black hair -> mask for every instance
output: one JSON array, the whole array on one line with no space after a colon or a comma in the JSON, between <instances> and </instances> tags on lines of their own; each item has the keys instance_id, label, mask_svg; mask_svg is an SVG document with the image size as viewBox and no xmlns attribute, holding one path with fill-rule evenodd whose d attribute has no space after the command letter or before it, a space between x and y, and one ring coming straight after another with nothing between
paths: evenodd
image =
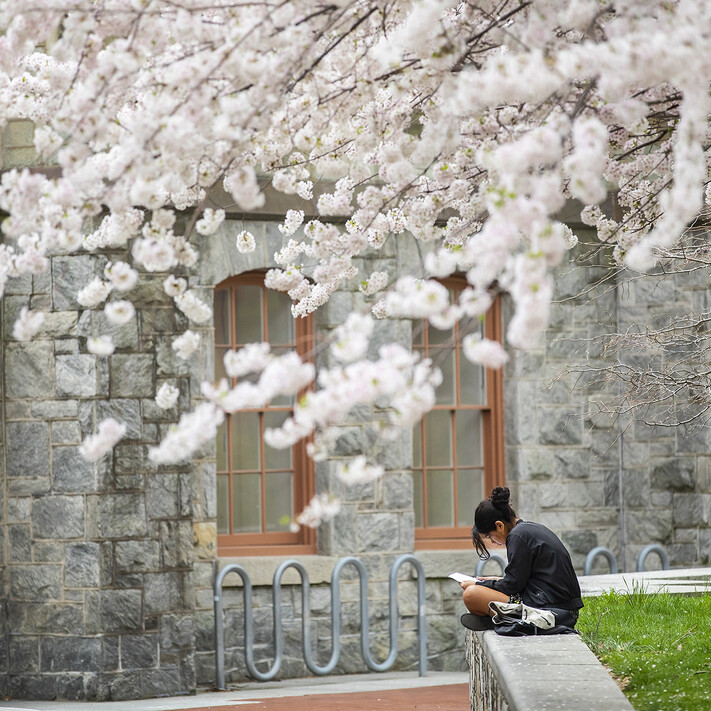
<instances>
[{"instance_id":1,"label":"black hair","mask_svg":"<svg viewBox=\"0 0 711 711\"><path fill-rule=\"evenodd\" d=\"M477 507L475 513L475 524L472 529L472 540L478 555L482 559L488 559L490 555L482 539L482 534L487 534L496 529L496 521L507 523L513 522L517 517L515 512L510 504L510 490L506 487L495 487L492 491L490 497L482 501Z\"/></svg>"}]
</instances>

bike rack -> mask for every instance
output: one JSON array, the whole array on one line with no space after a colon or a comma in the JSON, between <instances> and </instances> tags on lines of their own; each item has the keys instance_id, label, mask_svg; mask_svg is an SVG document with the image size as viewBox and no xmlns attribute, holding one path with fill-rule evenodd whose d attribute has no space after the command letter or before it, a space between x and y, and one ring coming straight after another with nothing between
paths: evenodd
<instances>
[{"instance_id":1,"label":"bike rack","mask_svg":"<svg viewBox=\"0 0 711 711\"><path fill-rule=\"evenodd\" d=\"M591 574L592 566L593 562L598 556L602 556L606 558L610 566L610 574L618 574L618 565L616 557L611 550L605 547L600 546L594 548L587 554L584 565L583 575L587 576Z\"/></svg>"},{"instance_id":2,"label":"bike rack","mask_svg":"<svg viewBox=\"0 0 711 711\"><path fill-rule=\"evenodd\" d=\"M668 570L670 567L670 563L669 558L665 550L662 546L655 544L648 545L640 551L636 563L636 571L641 572L645 570L644 566L646 559L650 553L655 553L659 555L663 570Z\"/></svg>"},{"instance_id":3,"label":"bike rack","mask_svg":"<svg viewBox=\"0 0 711 711\"><path fill-rule=\"evenodd\" d=\"M484 559L480 559L477 564L475 570L475 576L477 577L481 576L484 570L485 565L490 561L495 561L499 565L502 575L505 571L506 563L502 557L496 554L491 554L489 558Z\"/></svg>"},{"instance_id":4,"label":"bike rack","mask_svg":"<svg viewBox=\"0 0 711 711\"><path fill-rule=\"evenodd\" d=\"M219 572L214 583L215 645L216 661L216 684L218 689L225 690L224 644L224 628L222 591L225 578L232 573L238 574L243 582L245 662L249 675L260 681L269 681L277 675L282 664L284 644L281 615L281 592L282 578L287 569L294 568L301 578L302 596L302 646L305 664L314 675L326 675L336 667L341 654L340 577L344 568L349 565L355 567L359 577L360 590L361 652L365 663L371 671L383 672L391 668L395 661L398 650L398 629L397 574L403 564L409 563L414 567L417 578L418 614L419 676L427 674L425 584L425 574L421 563L414 555L406 554L396 559L391 568L389 578L389 629L390 641L389 654L383 662L375 662L369 650L369 625L368 574L360 558L350 556L340 559L334 568L331 579L331 626L332 652L329 661L322 667L315 662L312 651L310 616L310 586L308 574L303 565L297 560L288 560L281 563L274 573L272 590L273 614L274 661L266 672L261 672L256 668L254 658L254 629L251 579L243 567L236 564L228 565Z\"/></svg>"}]
</instances>

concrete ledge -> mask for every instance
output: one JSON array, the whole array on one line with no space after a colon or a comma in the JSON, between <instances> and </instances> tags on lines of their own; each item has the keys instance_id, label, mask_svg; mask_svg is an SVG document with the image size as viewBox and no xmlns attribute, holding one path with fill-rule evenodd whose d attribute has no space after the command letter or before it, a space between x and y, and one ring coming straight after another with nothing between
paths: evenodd
<instances>
[{"instance_id":1,"label":"concrete ledge","mask_svg":"<svg viewBox=\"0 0 711 711\"><path fill-rule=\"evenodd\" d=\"M243 567L249 575L253 587L264 586L272 587L274 573L279 565L286 560L296 559L305 567L311 585L330 582L332 572L339 558L330 556L306 555L292 556L253 556L238 558L219 558L218 565L220 570L231 564L236 563ZM300 585L300 577L295 569L287 569L281 582L285 585ZM224 581L224 588L237 587L242 587L242 579L235 573L231 573Z\"/></svg>"},{"instance_id":2,"label":"concrete ledge","mask_svg":"<svg viewBox=\"0 0 711 711\"><path fill-rule=\"evenodd\" d=\"M467 633L467 657L470 668L470 699L472 711L569 711L576 708L587 711L632 711L633 707L595 656L577 635L562 635L519 637L499 637L494 631Z\"/></svg>"}]
</instances>

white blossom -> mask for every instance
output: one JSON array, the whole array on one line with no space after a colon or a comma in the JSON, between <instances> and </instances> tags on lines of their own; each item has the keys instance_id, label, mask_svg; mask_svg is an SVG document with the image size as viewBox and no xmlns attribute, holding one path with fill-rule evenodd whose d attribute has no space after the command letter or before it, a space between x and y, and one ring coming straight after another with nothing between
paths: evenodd
<instances>
[{"instance_id":1,"label":"white blossom","mask_svg":"<svg viewBox=\"0 0 711 711\"><path fill-rule=\"evenodd\" d=\"M266 366L270 359L270 345L267 343L251 343L244 346L237 351L229 350L225 353L223 360L226 372L231 378L239 378L250 373L257 372L261 372Z\"/></svg>"},{"instance_id":2,"label":"white blossom","mask_svg":"<svg viewBox=\"0 0 711 711\"><path fill-rule=\"evenodd\" d=\"M79 448L80 452L84 458L90 461L97 461L114 448L114 447L127 431L126 425L112 418L108 418L99 423L98 430L96 434L88 436Z\"/></svg>"},{"instance_id":3,"label":"white blossom","mask_svg":"<svg viewBox=\"0 0 711 711\"><path fill-rule=\"evenodd\" d=\"M87 308L93 308L103 302L108 296L112 288L111 284L102 280L95 276L94 279L85 287L78 292L77 297L79 304Z\"/></svg>"},{"instance_id":4,"label":"white blossom","mask_svg":"<svg viewBox=\"0 0 711 711\"><path fill-rule=\"evenodd\" d=\"M254 236L249 231L243 230L237 235L236 244L237 250L241 253L253 253L256 247L256 242Z\"/></svg>"},{"instance_id":5,"label":"white blossom","mask_svg":"<svg viewBox=\"0 0 711 711\"><path fill-rule=\"evenodd\" d=\"M203 213L202 217L196 224L196 229L199 234L206 236L214 234L219 228L225 218L225 211L221 209L215 210L208 208Z\"/></svg>"},{"instance_id":6,"label":"white blossom","mask_svg":"<svg viewBox=\"0 0 711 711\"><path fill-rule=\"evenodd\" d=\"M109 322L118 325L123 325L129 322L135 315L135 309L132 303L127 300L108 302L105 307L104 312Z\"/></svg>"},{"instance_id":7,"label":"white blossom","mask_svg":"<svg viewBox=\"0 0 711 711\"><path fill-rule=\"evenodd\" d=\"M46 313L37 311L31 311L26 307L22 307L20 313L13 326L12 335L16 340L25 341L30 340L39 330L44 322Z\"/></svg>"},{"instance_id":8,"label":"white blossom","mask_svg":"<svg viewBox=\"0 0 711 711\"><path fill-rule=\"evenodd\" d=\"M327 494L323 493L313 497L305 508L297 517L297 522L302 525L312 528L316 528L323 523L333 519L340 512L341 508L340 500Z\"/></svg>"},{"instance_id":9,"label":"white blossom","mask_svg":"<svg viewBox=\"0 0 711 711\"><path fill-rule=\"evenodd\" d=\"M162 409L171 409L176 403L180 394L178 388L174 385L168 382L164 382L157 391L155 401L157 406Z\"/></svg>"},{"instance_id":10,"label":"white blossom","mask_svg":"<svg viewBox=\"0 0 711 711\"><path fill-rule=\"evenodd\" d=\"M188 360L192 354L196 351L199 346L200 340L200 336L198 333L188 330L186 330L183 334L173 339L172 348L176 353L178 357L184 360Z\"/></svg>"},{"instance_id":11,"label":"white blossom","mask_svg":"<svg viewBox=\"0 0 711 711\"><path fill-rule=\"evenodd\" d=\"M368 465L365 455L359 455L348 461L341 463L338 469L337 474L340 479L349 484L359 484L368 483L381 477L384 473L384 467L377 465Z\"/></svg>"},{"instance_id":12,"label":"white blossom","mask_svg":"<svg viewBox=\"0 0 711 711\"><path fill-rule=\"evenodd\" d=\"M203 323L209 320L212 315L212 309L200 299L194 291L187 291L174 297L174 301L176 305L190 320L196 323Z\"/></svg>"},{"instance_id":13,"label":"white blossom","mask_svg":"<svg viewBox=\"0 0 711 711\"><path fill-rule=\"evenodd\" d=\"M165 293L171 297L176 297L185 292L187 288L187 281L182 278L177 278L171 274L164 280L163 285Z\"/></svg>"},{"instance_id":14,"label":"white blossom","mask_svg":"<svg viewBox=\"0 0 711 711\"><path fill-rule=\"evenodd\" d=\"M508 360L508 356L499 342L484 338L477 334L469 334L462 341L463 352L466 358L472 362L489 368L498 369L502 367Z\"/></svg>"},{"instance_id":15,"label":"white blossom","mask_svg":"<svg viewBox=\"0 0 711 711\"><path fill-rule=\"evenodd\" d=\"M194 452L208 442L213 441L217 435L217 429L224 420L224 410L209 402L198 405L194 411L182 415L178 423L171 428L168 434L157 447L149 448L149 457L152 462L159 465L179 463L188 460Z\"/></svg>"},{"instance_id":16,"label":"white blossom","mask_svg":"<svg viewBox=\"0 0 711 711\"><path fill-rule=\"evenodd\" d=\"M104 277L109 280L113 288L123 292L131 290L136 284L138 277L138 273L125 262L117 262L115 263L109 262L104 270Z\"/></svg>"},{"instance_id":17,"label":"white blossom","mask_svg":"<svg viewBox=\"0 0 711 711\"><path fill-rule=\"evenodd\" d=\"M115 347L111 335L102 335L97 337L91 337L87 338L87 350L94 355L103 356L108 356L114 353Z\"/></svg>"}]
</instances>

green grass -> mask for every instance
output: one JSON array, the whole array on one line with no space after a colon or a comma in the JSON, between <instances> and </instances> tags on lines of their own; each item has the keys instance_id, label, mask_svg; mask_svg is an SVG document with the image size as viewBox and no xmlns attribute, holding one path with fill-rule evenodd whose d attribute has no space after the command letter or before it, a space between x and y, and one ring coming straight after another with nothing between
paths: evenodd
<instances>
[{"instance_id":1,"label":"green grass","mask_svg":"<svg viewBox=\"0 0 711 711\"><path fill-rule=\"evenodd\" d=\"M637 711L709 711L711 707L711 594L691 597L667 594L647 594L640 588L625 594L609 593L599 598L586 598L577 627L583 639L603 663L610 668L623 688L624 692Z\"/></svg>"}]
</instances>

